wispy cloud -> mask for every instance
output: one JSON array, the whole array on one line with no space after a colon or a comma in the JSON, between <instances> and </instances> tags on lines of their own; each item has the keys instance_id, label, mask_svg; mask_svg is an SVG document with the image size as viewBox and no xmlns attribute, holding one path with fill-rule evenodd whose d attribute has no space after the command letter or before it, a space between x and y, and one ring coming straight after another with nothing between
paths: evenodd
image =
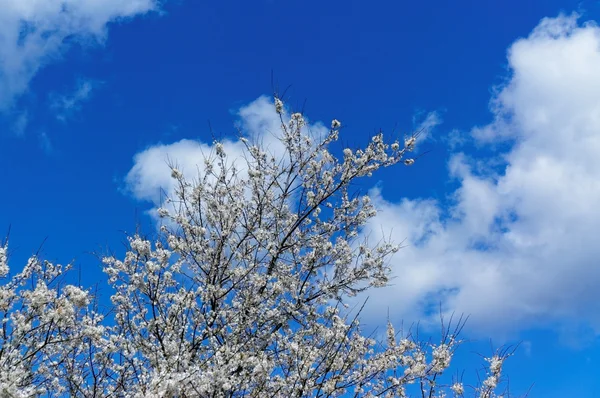
<instances>
[{"instance_id":1,"label":"wispy cloud","mask_svg":"<svg viewBox=\"0 0 600 398\"><path fill-rule=\"evenodd\" d=\"M158 2L154 0L106 0L102 1L92 0L1 0L0 10L0 111L9 109L17 98L27 91L30 81L43 66L59 59L69 42L85 40L91 42L102 43L106 36L107 28L109 23L149 12L158 8Z\"/></svg>"},{"instance_id":2,"label":"wispy cloud","mask_svg":"<svg viewBox=\"0 0 600 398\"><path fill-rule=\"evenodd\" d=\"M27 111L22 111L17 115L12 124L12 131L18 136L22 136L24 135L28 125L29 121L29 115Z\"/></svg>"},{"instance_id":3,"label":"wispy cloud","mask_svg":"<svg viewBox=\"0 0 600 398\"><path fill-rule=\"evenodd\" d=\"M51 154L53 151L53 146L51 141L46 132L43 132L38 135L39 144L41 149L47 154Z\"/></svg>"},{"instance_id":4,"label":"wispy cloud","mask_svg":"<svg viewBox=\"0 0 600 398\"><path fill-rule=\"evenodd\" d=\"M90 99L93 91L103 84L101 81L89 80L80 79L77 83L75 88L72 92L65 94L58 94L54 93L50 95L50 107L55 113L55 117L61 121L65 121L76 112L80 111L83 103Z\"/></svg>"},{"instance_id":5,"label":"wispy cloud","mask_svg":"<svg viewBox=\"0 0 600 398\"><path fill-rule=\"evenodd\" d=\"M371 293L368 315L385 320L388 306L398 318L421 319L442 301L446 311L471 314L471 327L479 332L498 337L527 328L563 324L583 324L596 334L600 334L600 313L596 310L600 297L600 279L598 233L600 222L600 86L600 28L591 23L579 25L577 15L543 19L528 37L515 42L509 50L510 81L499 90L490 103L494 119L491 124L473 129L471 136L481 144L513 143L509 151L493 159L483 159L456 152L449 162L450 177L459 182L459 188L452 193L453 205L446 209L433 200L404 200L396 204L386 200L383 192L373 190L380 213L371 223L368 232L375 237L383 231L393 231L393 237L399 241L406 238L409 246L397 253L393 261L394 286ZM429 320L437 325L436 314Z\"/></svg>"},{"instance_id":6,"label":"wispy cloud","mask_svg":"<svg viewBox=\"0 0 600 398\"><path fill-rule=\"evenodd\" d=\"M443 121L439 112L435 111L427 113L423 119L423 112L418 112L413 118L413 124L416 125L415 131L422 131L419 137L419 141L422 142L426 139L430 138L430 133L436 126L440 125Z\"/></svg>"},{"instance_id":7,"label":"wispy cloud","mask_svg":"<svg viewBox=\"0 0 600 398\"><path fill-rule=\"evenodd\" d=\"M453 129L445 135L442 140L447 146L450 151L453 151L458 149L465 145L471 138L468 133L463 132L458 129Z\"/></svg>"}]
</instances>

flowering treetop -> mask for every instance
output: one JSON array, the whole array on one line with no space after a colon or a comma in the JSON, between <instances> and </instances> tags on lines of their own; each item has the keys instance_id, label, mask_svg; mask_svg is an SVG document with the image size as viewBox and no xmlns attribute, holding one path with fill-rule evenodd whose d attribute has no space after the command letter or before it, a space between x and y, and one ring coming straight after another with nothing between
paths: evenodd
<instances>
[{"instance_id":1,"label":"flowering treetop","mask_svg":"<svg viewBox=\"0 0 600 398\"><path fill-rule=\"evenodd\" d=\"M404 157L415 148L416 136L388 143L380 132L362 149L343 148L340 160L330 152L343 124L334 118L328 133L320 137L310 131L302 113L287 114L282 100L275 97L274 106L282 121L278 137L284 151L275 154L243 137L244 159L230 159L221 143L215 141L213 153L203 159L196 179L190 181L174 164L171 170L178 189L157 212L163 221L158 236L152 240L137 235L130 237L125 257L108 256L103 259L104 271L113 290L111 313L101 315L90 291L60 282L65 269L33 257L22 272L9 279L6 246L0 248L0 315L4 316L0 350L0 395L4 396L159 397L254 397L407 396L412 383L426 396L463 395L466 391L459 379L442 385L438 380L450 364L462 322L454 330L445 325L439 344L426 344L408 336L398 336L390 323L387 328L387 342L380 343L361 333L358 315L349 316L347 298L368 289L387 285L390 271L386 261L399 247L386 241L372 243L360 238L359 231L377 211L367 195L355 195L351 190L353 181L400 162L411 166L415 160ZM491 357L488 378L472 391L483 397L494 397L505 355Z\"/></svg>"}]
</instances>

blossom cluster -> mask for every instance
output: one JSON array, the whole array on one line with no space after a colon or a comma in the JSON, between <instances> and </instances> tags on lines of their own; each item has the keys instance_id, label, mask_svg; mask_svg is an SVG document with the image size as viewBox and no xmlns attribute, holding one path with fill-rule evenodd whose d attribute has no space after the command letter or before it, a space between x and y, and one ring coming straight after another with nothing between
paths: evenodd
<instances>
[{"instance_id":1,"label":"blossom cluster","mask_svg":"<svg viewBox=\"0 0 600 398\"><path fill-rule=\"evenodd\" d=\"M89 357L104 330L100 324L102 317L90 308L91 298L89 291L82 289L78 286L61 283L61 279L71 266L65 267L41 260L36 256L31 257L20 273L9 276L10 268L8 263L7 244L0 249L0 316L2 320L2 329L0 333L0 397L29 397L47 395L77 395L77 387L89 376L88 372L91 366L81 360L85 357Z\"/></svg>"}]
</instances>

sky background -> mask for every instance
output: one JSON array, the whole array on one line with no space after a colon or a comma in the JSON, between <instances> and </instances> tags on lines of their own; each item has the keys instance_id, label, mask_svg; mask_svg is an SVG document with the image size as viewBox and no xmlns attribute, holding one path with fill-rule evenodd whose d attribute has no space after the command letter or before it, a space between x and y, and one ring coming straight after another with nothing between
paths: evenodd
<instances>
[{"instance_id":1,"label":"sky background","mask_svg":"<svg viewBox=\"0 0 600 398\"><path fill-rule=\"evenodd\" d=\"M490 344L522 343L506 367L513 393L522 394L535 382L529 397L600 397L600 250L598 228L600 221L600 37L600 2L543 0L517 1L283 1L263 0L208 2L185 0L0 0L0 230L11 228L12 266L21 263L45 241L42 252L49 259L81 266L84 285L105 280L94 252L123 251L122 240L138 226L153 230L151 214L160 188L169 189L167 155L191 171L200 151L217 138L236 140L236 125L248 134L264 134L274 122L271 75L280 92L290 85L284 98L290 110L303 110L312 123L342 120L341 141L356 148L378 129L399 135L426 124L429 132L418 151L432 150L412 166L387 169L365 182L381 211L364 233L388 233L409 245L393 257L394 286L372 292L363 323L370 328L384 323L388 310L394 323L420 321L425 329L436 323L435 309L441 300L444 311L471 314L464 336L472 340L458 355L453 367L471 372L481 364L480 354L490 354Z\"/></svg>"}]
</instances>

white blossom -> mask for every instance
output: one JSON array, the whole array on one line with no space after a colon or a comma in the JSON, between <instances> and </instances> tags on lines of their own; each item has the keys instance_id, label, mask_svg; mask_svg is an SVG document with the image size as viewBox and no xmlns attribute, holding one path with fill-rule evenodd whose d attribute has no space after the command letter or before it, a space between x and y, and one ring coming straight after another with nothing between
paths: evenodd
<instances>
[{"instance_id":1,"label":"white blossom","mask_svg":"<svg viewBox=\"0 0 600 398\"><path fill-rule=\"evenodd\" d=\"M7 250L6 245L1 247L0 248L0 278L5 276L8 274L9 270L7 258Z\"/></svg>"},{"instance_id":2,"label":"white blossom","mask_svg":"<svg viewBox=\"0 0 600 398\"><path fill-rule=\"evenodd\" d=\"M64 292L73 304L79 307L86 307L90 302L89 297L87 292L83 290L78 287L72 285L68 285L64 288Z\"/></svg>"},{"instance_id":3,"label":"white blossom","mask_svg":"<svg viewBox=\"0 0 600 398\"><path fill-rule=\"evenodd\" d=\"M220 142L215 142L215 144L214 145L217 156L221 156L220 157L225 155L224 149L224 145Z\"/></svg>"},{"instance_id":4,"label":"white blossom","mask_svg":"<svg viewBox=\"0 0 600 398\"><path fill-rule=\"evenodd\" d=\"M451 387L451 390L458 396L460 396L464 394L464 387L462 383L456 382L458 383L454 383Z\"/></svg>"},{"instance_id":5,"label":"white blossom","mask_svg":"<svg viewBox=\"0 0 600 398\"><path fill-rule=\"evenodd\" d=\"M178 169L176 168L172 168L171 173L172 178L177 179L179 179L183 177L183 176L182 172Z\"/></svg>"},{"instance_id":6,"label":"white blossom","mask_svg":"<svg viewBox=\"0 0 600 398\"><path fill-rule=\"evenodd\" d=\"M282 114L283 112L283 103L280 99L276 97L275 100L274 98L276 112L279 114Z\"/></svg>"},{"instance_id":7,"label":"white blossom","mask_svg":"<svg viewBox=\"0 0 600 398\"><path fill-rule=\"evenodd\" d=\"M161 207L162 208L158 208L157 211L158 216L162 218L165 217L169 216L169 210Z\"/></svg>"}]
</instances>

